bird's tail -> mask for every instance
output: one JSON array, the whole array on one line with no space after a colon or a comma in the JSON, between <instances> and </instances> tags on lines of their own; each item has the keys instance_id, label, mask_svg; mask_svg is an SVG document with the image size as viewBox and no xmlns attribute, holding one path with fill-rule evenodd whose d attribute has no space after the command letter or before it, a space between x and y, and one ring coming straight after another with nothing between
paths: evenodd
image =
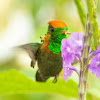
<instances>
[{"instance_id":1,"label":"bird's tail","mask_svg":"<svg viewBox=\"0 0 100 100\"><path fill-rule=\"evenodd\" d=\"M42 75L40 74L38 70L37 69L36 76L36 81L42 82L46 82L46 80L50 77L46 77L46 78Z\"/></svg>"}]
</instances>

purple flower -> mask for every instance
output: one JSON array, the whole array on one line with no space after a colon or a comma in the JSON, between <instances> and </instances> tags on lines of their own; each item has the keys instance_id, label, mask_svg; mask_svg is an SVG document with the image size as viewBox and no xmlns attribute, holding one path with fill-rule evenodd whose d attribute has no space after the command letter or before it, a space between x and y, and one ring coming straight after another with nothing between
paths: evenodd
<instances>
[{"instance_id":1,"label":"purple flower","mask_svg":"<svg viewBox=\"0 0 100 100\"><path fill-rule=\"evenodd\" d=\"M62 55L63 60L68 64L70 63L74 63L75 56L78 61L81 56L81 54L83 43L82 42L84 34L85 33L79 33L75 32L73 33L72 33L70 37L67 39L63 39L61 43L62 43L61 47Z\"/></svg>"},{"instance_id":2,"label":"purple flower","mask_svg":"<svg viewBox=\"0 0 100 100\"><path fill-rule=\"evenodd\" d=\"M81 57L81 53L83 45L83 39L84 33L80 33L74 32L74 34L73 32L69 38L68 38L70 42L70 44L71 44L73 49L75 53L76 59L77 57L80 58Z\"/></svg>"},{"instance_id":3,"label":"purple flower","mask_svg":"<svg viewBox=\"0 0 100 100\"><path fill-rule=\"evenodd\" d=\"M61 48L63 61L67 64L75 62L74 61L75 57L75 53L73 49L71 44L70 44L68 39L63 39L62 42Z\"/></svg>"},{"instance_id":4,"label":"purple flower","mask_svg":"<svg viewBox=\"0 0 100 100\"><path fill-rule=\"evenodd\" d=\"M95 55L99 53L100 53L100 44L97 49L98 50L93 51L92 54Z\"/></svg>"},{"instance_id":5,"label":"purple flower","mask_svg":"<svg viewBox=\"0 0 100 100\"><path fill-rule=\"evenodd\" d=\"M79 76L79 71L70 64L65 65L67 64L63 61L63 72L64 78L67 83L68 80L68 76L69 78L72 74L74 70Z\"/></svg>"},{"instance_id":6,"label":"purple flower","mask_svg":"<svg viewBox=\"0 0 100 100\"><path fill-rule=\"evenodd\" d=\"M99 78L100 74L100 53L99 53L93 57L91 61L89 66L89 70L90 70L92 74L96 74L96 77ZM97 48L97 50L98 50L98 49Z\"/></svg>"},{"instance_id":7,"label":"purple flower","mask_svg":"<svg viewBox=\"0 0 100 100\"><path fill-rule=\"evenodd\" d=\"M70 69L74 67L70 64L69 63L66 67L66 64L64 64L66 62L63 62L63 71L64 78L67 83L68 79L68 76L69 78L72 74L73 70Z\"/></svg>"},{"instance_id":8,"label":"purple flower","mask_svg":"<svg viewBox=\"0 0 100 100\"><path fill-rule=\"evenodd\" d=\"M62 44L61 47L61 51L63 52L61 52L63 60L63 72L65 81L68 81L68 77L70 77L73 71L76 71L78 73L77 69L76 69L70 64L74 63L75 57L78 61L80 59L81 55L81 53L83 45L82 41L83 39L84 33L79 33L76 32L72 33L70 37L67 39L63 39L61 43Z\"/></svg>"}]
</instances>

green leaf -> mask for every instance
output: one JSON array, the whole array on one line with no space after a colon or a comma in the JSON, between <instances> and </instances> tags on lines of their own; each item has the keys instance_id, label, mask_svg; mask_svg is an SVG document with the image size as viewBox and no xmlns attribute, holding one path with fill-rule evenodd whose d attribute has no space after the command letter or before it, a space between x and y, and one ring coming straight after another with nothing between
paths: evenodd
<instances>
[{"instance_id":1,"label":"green leaf","mask_svg":"<svg viewBox=\"0 0 100 100\"><path fill-rule=\"evenodd\" d=\"M50 93L27 93L23 94L13 94L0 96L0 100L74 100L72 99L76 100L76 99L62 95Z\"/></svg>"},{"instance_id":2,"label":"green leaf","mask_svg":"<svg viewBox=\"0 0 100 100\"><path fill-rule=\"evenodd\" d=\"M11 95L13 96L14 95L18 96L16 95L21 94L37 93L35 92L41 93L39 92L44 93L59 94L64 95L68 97L74 98L78 98L78 85L72 80L68 80L70 81L66 82L62 79L59 79L57 83L55 83L55 84L51 82L54 80L48 80L48 81L44 83L32 81L35 79L33 77L32 79L32 74L34 77L35 71L33 70L21 71L19 72L15 70L9 70L11 71L1 72L0 75L0 93L1 97L3 95ZM91 92L91 95L89 91L87 95L87 100L95 100L96 97L96 99L97 100L100 100L98 99L97 99L98 95L97 97L96 94L94 98L94 96ZM10 96L10 98L12 97ZM70 100L72 100L71 98Z\"/></svg>"},{"instance_id":3,"label":"green leaf","mask_svg":"<svg viewBox=\"0 0 100 100\"><path fill-rule=\"evenodd\" d=\"M89 77L88 81L89 87L88 93L97 97L98 99L99 97L99 100L100 100L100 78L99 80L96 76L97 75L91 75L93 74L89 72ZM97 100L96 98L95 100Z\"/></svg>"},{"instance_id":4,"label":"green leaf","mask_svg":"<svg viewBox=\"0 0 100 100\"><path fill-rule=\"evenodd\" d=\"M52 83L52 80L49 80L45 83L35 82L32 80L28 78L24 75L15 70L13 70L6 72L2 72L0 75L0 95L4 94L19 93L23 93L38 92L43 92L54 93L63 94L63 95L72 97L77 98L78 96L78 86L74 81L70 80L67 82L66 83L63 79L59 79L57 83L56 84Z\"/></svg>"},{"instance_id":5,"label":"green leaf","mask_svg":"<svg viewBox=\"0 0 100 100\"><path fill-rule=\"evenodd\" d=\"M87 92L87 97L86 95L87 100L100 100L100 99L95 96L88 93Z\"/></svg>"}]
</instances>

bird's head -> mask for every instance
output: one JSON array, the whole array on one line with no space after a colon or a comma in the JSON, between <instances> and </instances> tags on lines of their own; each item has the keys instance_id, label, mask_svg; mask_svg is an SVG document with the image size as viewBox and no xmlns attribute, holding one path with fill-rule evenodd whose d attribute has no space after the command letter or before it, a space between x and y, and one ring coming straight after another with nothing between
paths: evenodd
<instances>
[{"instance_id":1,"label":"bird's head","mask_svg":"<svg viewBox=\"0 0 100 100\"><path fill-rule=\"evenodd\" d=\"M56 34L60 33L61 34L65 34L65 35L69 34L67 31L68 29L66 24L62 21L56 20L54 20L47 23L49 24L48 28L48 34L52 34L51 35L56 32Z\"/></svg>"},{"instance_id":2,"label":"bird's head","mask_svg":"<svg viewBox=\"0 0 100 100\"><path fill-rule=\"evenodd\" d=\"M68 33L69 34L67 31L68 30L67 25L63 22L58 20L54 20L47 23L50 25L48 26L48 30L47 34L51 35L50 40L50 44L49 49L55 53L57 53L61 52L61 48L60 50L61 46L61 43L62 39L69 37Z\"/></svg>"},{"instance_id":3,"label":"bird's head","mask_svg":"<svg viewBox=\"0 0 100 100\"><path fill-rule=\"evenodd\" d=\"M47 40L49 38L45 38L49 36L50 37L56 38L54 39L56 40L60 38L61 40L67 36L67 38L69 34L70 36L70 33L66 31L68 30L67 25L62 21L58 20L54 20L47 23L49 24L47 34L44 34L47 36L41 36L40 39L41 37L41 42L43 42Z\"/></svg>"},{"instance_id":4,"label":"bird's head","mask_svg":"<svg viewBox=\"0 0 100 100\"><path fill-rule=\"evenodd\" d=\"M61 43L61 40L65 38L69 37L69 33L67 32L68 28L66 24L62 21L56 20L54 20L47 23L49 24L48 29L47 35L48 34L52 35L51 36L51 40L50 41L54 40L52 41L56 43Z\"/></svg>"},{"instance_id":5,"label":"bird's head","mask_svg":"<svg viewBox=\"0 0 100 100\"><path fill-rule=\"evenodd\" d=\"M61 43L62 39L68 38L70 35L71 34L67 32L68 29L66 24L63 22L58 20L54 20L47 23L49 24L48 29L46 36L42 37L44 36L40 37L43 43L44 41L44 44L48 44L49 42L49 46L48 46L50 50L50 51L54 51L52 52L57 54L61 52Z\"/></svg>"}]
</instances>

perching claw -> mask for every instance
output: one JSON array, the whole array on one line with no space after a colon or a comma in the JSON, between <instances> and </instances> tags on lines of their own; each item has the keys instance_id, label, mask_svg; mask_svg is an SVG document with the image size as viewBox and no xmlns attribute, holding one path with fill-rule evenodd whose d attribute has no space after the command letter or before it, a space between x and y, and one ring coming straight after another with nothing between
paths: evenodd
<instances>
[{"instance_id":1,"label":"perching claw","mask_svg":"<svg viewBox=\"0 0 100 100\"><path fill-rule=\"evenodd\" d=\"M53 81L53 83L56 83L58 79L58 75L56 75Z\"/></svg>"}]
</instances>

